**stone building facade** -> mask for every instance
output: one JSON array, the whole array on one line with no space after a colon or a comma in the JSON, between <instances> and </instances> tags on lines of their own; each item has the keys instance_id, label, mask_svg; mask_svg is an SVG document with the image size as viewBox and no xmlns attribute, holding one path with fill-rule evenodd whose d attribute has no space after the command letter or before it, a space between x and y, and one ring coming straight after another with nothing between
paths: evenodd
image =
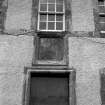
<instances>
[{"instance_id":1,"label":"stone building facade","mask_svg":"<svg viewBox=\"0 0 105 105\"><path fill-rule=\"evenodd\" d=\"M32 89L30 94L30 87L33 86L36 90L38 87L34 87L33 85L30 86L32 78L34 82L38 85L38 78L36 79L33 77L39 77L43 79L39 81L43 81L44 72L48 82L50 77L47 75L51 75L54 80L52 79L47 86L50 87L48 94L52 95L51 90L55 92L58 88L57 94L60 98L60 93L62 93L66 98L67 103L64 101L65 104L76 105L104 105L105 103L103 99L104 93L104 86L102 81L102 74L104 74L105 62L105 47L104 30L101 30L100 21L100 17L104 17L103 14L100 14L100 10L99 3L103 3L105 1L101 0L64 0L65 7L63 12L59 13L61 12L50 14L51 15L60 15L61 17L64 15L63 19L62 28L61 27L62 32L57 30L53 31L52 30L48 32L48 30L42 31L38 30L38 16L41 16L40 11L38 15L39 5L39 0L0 0L4 2L2 2L2 6L3 10L0 11L4 13L1 25L2 25L1 29L0 38L0 105L34 105L35 103L30 103L30 97L32 93L37 92ZM56 44L53 50L51 50L54 54L41 56L44 54L51 54L48 52L43 53L44 49L44 45L52 44L49 48L55 43ZM43 90L41 87L43 83L48 84L45 81L39 85L39 91ZM68 86L67 90L68 94L66 93L65 88L59 88L60 85L66 87ZM43 14L47 16L49 15L49 10ZM41 93L47 94L45 90L40 93L38 94L43 94ZM50 83L51 82L56 87L55 89ZM58 102L64 103L59 100L55 101L53 102ZM65 82L67 78L69 82ZM57 18L55 22L57 25ZM39 97L35 95L36 99ZM60 28L59 24L57 28ZM54 52L55 48L56 56ZM56 92L53 94L56 95ZM48 102L52 102L52 100ZM53 1L55 0L48 0ZM58 79L63 78L60 80ZM41 1L47 1L43 0ZM56 84L59 83L59 85Z\"/></svg>"}]
</instances>

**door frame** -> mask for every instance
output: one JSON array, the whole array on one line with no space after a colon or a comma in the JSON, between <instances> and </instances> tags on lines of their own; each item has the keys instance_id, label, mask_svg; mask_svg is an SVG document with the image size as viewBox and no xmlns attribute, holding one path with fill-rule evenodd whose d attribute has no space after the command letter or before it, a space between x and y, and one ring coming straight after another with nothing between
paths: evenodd
<instances>
[{"instance_id":1,"label":"door frame","mask_svg":"<svg viewBox=\"0 0 105 105\"><path fill-rule=\"evenodd\" d=\"M30 78L31 78L30 74L33 73L68 73L69 75L69 81L68 85L69 87L68 92L69 90L69 96L68 94L69 98L69 103L68 101L69 105L76 105L76 70L74 68L68 69L66 69L58 67L51 67L53 68L46 66L48 67L25 67L24 72L25 76L24 74L24 78L23 93L23 97L22 104L25 105L29 105L30 91Z\"/></svg>"}]
</instances>

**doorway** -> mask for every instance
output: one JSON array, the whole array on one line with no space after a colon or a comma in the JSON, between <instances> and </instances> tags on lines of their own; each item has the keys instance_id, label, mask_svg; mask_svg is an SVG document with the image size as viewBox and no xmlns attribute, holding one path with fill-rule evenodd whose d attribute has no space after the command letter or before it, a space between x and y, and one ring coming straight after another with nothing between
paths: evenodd
<instances>
[{"instance_id":1,"label":"doorway","mask_svg":"<svg viewBox=\"0 0 105 105\"><path fill-rule=\"evenodd\" d=\"M69 73L44 73L40 72L42 73L31 73L30 78L30 92L29 101L29 105L69 105Z\"/></svg>"}]
</instances>

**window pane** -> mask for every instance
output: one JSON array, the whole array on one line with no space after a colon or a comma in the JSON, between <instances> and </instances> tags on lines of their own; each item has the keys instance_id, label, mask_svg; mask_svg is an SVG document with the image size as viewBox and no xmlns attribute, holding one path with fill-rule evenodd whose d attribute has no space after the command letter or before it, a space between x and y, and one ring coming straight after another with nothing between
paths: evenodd
<instances>
[{"instance_id":1,"label":"window pane","mask_svg":"<svg viewBox=\"0 0 105 105\"><path fill-rule=\"evenodd\" d=\"M56 30L63 30L63 23L61 22L56 22Z\"/></svg>"},{"instance_id":2,"label":"window pane","mask_svg":"<svg viewBox=\"0 0 105 105\"><path fill-rule=\"evenodd\" d=\"M105 31L105 23L100 23L100 29L101 31Z\"/></svg>"},{"instance_id":3,"label":"window pane","mask_svg":"<svg viewBox=\"0 0 105 105\"><path fill-rule=\"evenodd\" d=\"M100 15L99 18L100 23L101 22L105 22L105 15Z\"/></svg>"},{"instance_id":4,"label":"window pane","mask_svg":"<svg viewBox=\"0 0 105 105\"><path fill-rule=\"evenodd\" d=\"M48 3L55 3L55 0L48 0Z\"/></svg>"},{"instance_id":5,"label":"window pane","mask_svg":"<svg viewBox=\"0 0 105 105\"><path fill-rule=\"evenodd\" d=\"M105 38L105 33L100 33L100 37L103 38Z\"/></svg>"},{"instance_id":6,"label":"window pane","mask_svg":"<svg viewBox=\"0 0 105 105\"><path fill-rule=\"evenodd\" d=\"M56 5L56 12L63 12L63 5Z\"/></svg>"},{"instance_id":7,"label":"window pane","mask_svg":"<svg viewBox=\"0 0 105 105\"><path fill-rule=\"evenodd\" d=\"M2 7L2 2L0 2L0 10Z\"/></svg>"},{"instance_id":8,"label":"window pane","mask_svg":"<svg viewBox=\"0 0 105 105\"><path fill-rule=\"evenodd\" d=\"M105 6L99 6L99 12L101 13L105 13Z\"/></svg>"},{"instance_id":9,"label":"window pane","mask_svg":"<svg viewBox=\"0 0 105 105\"><path fill-rule=\"evenodd\" d=\"M1 29L3 21L2 22L2 18L0 18L0 29Z\"/></svg>"},{"instance_id":10,"label":"window pane","mask_svg":"<svg viewBox=\"0 0 105 105\"><path fill-rule=\"evenodd\" d=\"M46 28L46 22L40 22L40 29L45 30Z\"/></svg>"},{"instance_id":11,"label":"window pane","mask_svg":"<svg viewBox=\"0 0 105 105\"><path fill-rule=\"evenodd\" d=\"M56 21L63 21L63 15L56 15Z\"/></svg>"},{"instance_id":12,"label":"window pane","mask_svg":"<svg viewBox=\"0 0 105 105\"><path fill-rule=\"evenodd\" d=\"M48 30L54 30L55 24L54 22L48 22Z\"/></svg>"},{"instance_id":13,"label":"window pane","mask_svg":"<svg viewBox=\"0 0 105 105\"><path fill-rule=\"evenodd\" d=\"M63 0L57 0L56 2L60 4L63 4Z\"/></svg>"},{"instance_id":14,"label":"window pane","mask_svg":"<svg viewBox=\"0 0 105 105\"><path fill-rule=\"evenodd\" d=\"M55 15L48 15L48 21L55 21Z\"/></svg>"},{"instance_id":15,"label":"window pane","mask_svg":"<svg viewBox=\"0 0 105 105\"><path fill-rule=\"evenodd\" d=\"M47 4L41 4L40 7L40 11L47 11Z\"/></svg>"},{"instance_id":16,"label":"window pane","mask_svg":"<svg viewBox=\"0 0 105 105\"><path fill-rule=\"evenodd\" d=\"M97 4L101 5L104 5L104 2L100 2Z\"/></svg>"},{"instance_id":17,"label":"window pane","mask_svg":"<svg viewBox=\"0 0 105 105\"><path fill-rule=\"evenodd\" d=\"M41 13L40 17L40 21L46 21L47 19L47 15L42 15Z\"/></svg>"},{"instance_id":18,"label":"window pane","mask_svg":"<svg viewBox=\"0 0 105 105\"><path fill-rule=\"evenodd\" d=\"M0 13L0 28L2 26L3 20L3 15L1 11Z\"/></svg>"},{"instance_id":19,"label":"window pane","mask_svg":"<svg viewBox=\"0 0 105 105\"><path fill-rule=\"evenodd\" d=\"M50 11L54 12L55 10L55 4L49 4L48 7L48 11Z\"/></svg>"},{"instance_id":20,"label":"window pane","mask_svg":"<svg viewBox=\"0 0 105 105\"><path fill-rule=\"evenodd\" d=\"M40 3L47 3L47 0L40 0Z\"/></svg>"},{"instance_id":21,"label":"window pane","mask_svg":"<svg viewBox=\"0 0 105 105\"><path fill-rule=\"evenodd\" d=\"M63 60L64 52L64 42L63 38L40 38L39 47L39 53L38 51L39 57L38 55L39 59L40 60L57 60L58 61Z\"/></svg>"},{"instance_id":22,"label":"window pane","mask_svg":"<svg viewBox=\"0 0 105 105\"><path fill-rule=\"evenodd\" d=\"M101 17L100 20L100 22L105 22L105 17Z\"/></svg>"}]
</instances>

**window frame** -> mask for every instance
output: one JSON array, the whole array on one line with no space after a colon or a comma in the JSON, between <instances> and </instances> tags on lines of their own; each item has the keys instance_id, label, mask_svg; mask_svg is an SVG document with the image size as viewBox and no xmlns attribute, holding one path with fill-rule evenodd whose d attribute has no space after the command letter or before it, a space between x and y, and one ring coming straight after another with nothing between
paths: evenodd
<instances>
[{"instance_id":1,"label":"window frame","mask_svg":"<svg viewBox=\"0 0 105 105\"><path fill-rule=\"evenodd\" d=\"M38 64L41 65L55 65L53 66L58 65L68 65L68 32L72 31L71 30L71 25L72 27L71 22L71 0L64 0L65 12L65 17L64 21L65 19L65 23L64 27L65 25L65 30L63 31L38 31L38 12L39 4L39 0L31 0L33 1L32 6L32 15L31 26L32 30L34 30L36 31L32 33L34 37L34 49L32 61L32 66L34 66ZM46 61L43 63L38 61L37 57L38 53L38 41L40 37L45 37L50 38L48 37L52 38L50 37L54 38L59 37L63 37L64 39L64 48L65 46L64 53L65 51L64 56L64 57L63 61L59 62L55 62L57 61L48 63Z\"/></svg>"},{"instance_id":2,"label":"window frame","mask_svg":"<svg viewBox=\"0 0 105 105\"><path fill-rule=\"evenodd\" d=\"M103 1L103 4L99 4L100 0L98 0L99 7L100 6L105 6L105 1Z\"/></svg>"},{"instance_id":3,"label":"window frame","mask_svg":"<svg viewBox=\"0 0 105 105\"><path fill-rule=\"evenodd\" d=\"M38 14L37 21L38 19L37 24L37 31L40 32L64 32L65 30L65 0L63 0L63 12L56 12L56 8L55 7L55 12L49 12L47 7L47 11L46 12L42 11L44 12L40 11L40 0L39 0L38 7ZM55 18L55 21L52 21L55 23L54 28L54 30L49 30L48 27L48 22L51 22L49 21L48 20L48 15L50 14L55 15L55 17L56 19L56 15L63 15L63 22L62 20L63 24L62 22L63 28L62 30L57 30L56 27L56 22L57 22ZM43 30L39 28L40 26L40 15L41 13L46 15L47 17L46 25L47 23L46 28L47 29ZM47 5L48 7L48 3L47 1ZM55 5L56 7L56 2Z\"/></svg>"},{"instance_id":4,"label":"window frame","mask_svg":"<svg viewBox=\"0 0 105 105\"><path fill-rule=\"evenodd\" d=\"M105 18L105 12L103 13L104 12L100 12L100 7L104 7L105 9L105 1L103 1L103 4L99 4L100 1L98 0L98 4L99 12L99 18L103 15ZM105 34L105 31L104 30L100 30L100 34ZM105 24L105 22L101 22L99 19L99 24Z\"/></svg>"},{"instance_id":5,"label":"window frame","mask_svg":"<svg viewBox=\"0 0 105 105\"><path fill-rule=\"evenodd\" d=\"M40 38L44 38L46 37L36 37L34 43L35 46L34 49L33 57L32 64L34 66L38 64L41 65L67 65L68 63L68 58L67 60L68 52L68 46L67 48L68 44L68 40L67 37L62 37L64 41L64 50L63 48L64 55L63 53L64 57L63 55L63 60L59 61L55 60L46 60L48 61L44 60L40 60L38 59L38 55L39 51L38 53L39 47L39 42ZM51 37L51 38L55 38L56 40L56 37ZM49 38L50 37L48 37L45 38ZM61 38L60 36L59 38Z\"/></svg>"},{"instance_id":6,"label":"window frame","mask_svg":"<svg viewBox=\"0 0 105 105\"><path fill-rule=\"evenodd\" d=\"M5 26L6 14L8 6L8 0L6 3L5 0L0 1L2 2L1 5L0 9L1 15L0 19L2 20L0 20L1 22L0 26L1 24L0 28L0 32L1 34L4 30L5 28L4 24Z\"/></svg>"},{"instance_id":7,"label":"window frame","mask_svg":"<svg viewBox=\"0 0 105 105\"><path fill-rule=\"evenodd\" d=\"M60 30L60 32L56 31L56 32L53 31L53 33L57 33L58 35L58 33L62 33L62 32L66 34L69 32L71 32L72 28L72 22L71 15L72 17L71 10L71 0L64 0L65 6L65 30L61 32ZM39 4L39 0L32 0L32 12L31 25L31 29L35 31L35 34L33 31L33 35L38 35L36 34L41 33L41 31L38 31L38 12ZM44 31L44 33L48 33L48 31Z\"/></svg>"}]
</instances>

